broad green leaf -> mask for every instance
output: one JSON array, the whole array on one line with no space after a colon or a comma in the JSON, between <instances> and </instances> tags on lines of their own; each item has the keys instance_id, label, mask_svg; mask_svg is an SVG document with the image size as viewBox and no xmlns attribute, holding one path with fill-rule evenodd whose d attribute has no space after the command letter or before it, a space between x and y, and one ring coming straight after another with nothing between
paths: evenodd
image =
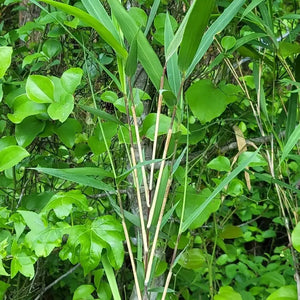
<instances>
[{"instance_id":1,"label":"broad green leaf","mask_svg":"<svg viewBox=\"0 0 300 300\"><path fill-rule=\"evenodd\" d=\"M108 122L102 123L102 127L104 135L103 136L102 131L99 126L96 127L94 131L94 135L89 138L88 140L88 144L91 149L95 155L98 155L107 151L107 147L110 147L112 139L115 135L116 135L118 126L114 123Z\"/></svg>"},{"instance_id":2,"label":"broad green leaf","mask_svg":"<svg viewBox=\"0 0 300 300\"><path fill-rule=\"evenodd\" d=\"M197 270L198 269L203 267L207 265L206 255L205 255L201 249L197 248L191 248L193 249L189 249L183 253L178 261L179 264L183 267L187 269Z\"/></svg>"},{"instance_id":3,"label":"broad green leaf","mask_svg":"<svg viewBox=\"0 0 300 300\"><path fill-rule=\"evenodd\" d=\"M283 41L279 43L279 54L285 59L290 56L292 56L296 54L300 53L300 45L296 43L292 43L284 41Z\"/></svg>"},{"instance_id":4,"label":"broad green leaf","mask_svg":"<svg viewBox=\"0 0 300 300\"><path fill-rule=\"evenodd\" d=\"M94 231L90 226L80 225L76 225L71 227L67 230L68 236L69 234L68 243L75 249L79 244L80 246L79 260L84 270L85 275L89 273L90 271L94 269L99 265L102 253L103 248L107 247L107 245Z\"/></svg>"},{"instance_id":5,"label":"broad green leaf","mask_svg":"<svg viewBox=\"0 0 300 300\"><path fill-rule=\"evenodd\" d=\"M106 102L110 103L114 103L119 98L117 94L115 92L111 91L105 91L105 92L101 94L100 99Z\"/></svg>"},{"instance_id":6,"label":"broad green leaf","mask_svg":"<svg viewBox=\"0 0 300 300\"><path fill-rule=\"evenodd\" d=\"M232 287L228 286L223 286L225 287L221 287L217 295L215 295L214 299L217 300L242 300L242 298L240 294L235 291L234 290Z\"/></svg>"},{"instance_id":7,"label":"broad green leaf","mask_svg":"<svg viewBox=\"0 0 300 300\"><path fill-rule=\"evenodd\" d=\"M229 184L231 180L237 176L240 172L244 170L247 165L253 160L254 160L257 154L260 149L257 149L249 158L249 159L244 161L225 178L215 189L211 194L200 206L195 209L194 210L188 218L183 222L182 227L179 232L183 232L189 228L190 226L202 212L210 203L222 190L225 186Z\"/></svg>"},{"instance_id":8,"label":"broad green leaf","mask_svg":"<svg viewBox=\"0 0 300 300\"><path fill-rule=\"evenodd\" d=\"M211 191L207 188L204 189L199 193L194 189L190 186L187 187L186 201L184 209L184 216L182 222L186 222L191 214L195 211L195 208L201 206L205 201L211 194ZM189 226L190 229L200 228L208 219L213 212L217 211L220 205L220 199L215 198L201 212ZM181 217L183 206L183 201L182 201L184 193L184 187L180 186L176 191L175 202L179 201L175 211L178 217Z\"/></svg>"},{"instance_id":9,"label":"broad green leaf","mask_svg":"<svg viewBox=\"0 0 300 300\"><path fill-rule=\"evenodd\" d=\"M244 183L240 180L236 178L234 178L229 184L227 189L226 192L229 195L235 197L243 195L244 189Z\"/></svg>"},{"instance_id":10,"label":"broad green leaf","mask_svg":"<svg viewBox=\"0 0 300 300\"><path fill-rule=\"evenodd\" d=\"M91 300L95 299L91 294L93 293L95 289L93 285L80 285L79 288L78 286L74 292L74 294L72 300Z\"/></svg>"},{"instance_id":11,"label":"broad green leaf","mask_svg":"<svg viewBox=\"0 0 300 300\"><path fill-rule=\"evenodd\" d=\"M28 117L19 124L18 123L15 127L15 135L17 142L19 146L26 147L31 144L38 134L44 130L45 126L45 122L34 117Z\"/></svg>"},{"instance_id":12,"label":"broad green leaf","mask_svg":"<svg viewBox=\"0 0 300 300\"><path fill-rule=\"evenodd\" d=\"M80 175L76 172L77 173L73 174L71 172L72 169L66 169L68 170L62 169L42 168L32 168L35 170L39 172L43 173L66 180L78 183L83 185L86 186L94 187L94 188L106 191L114 191L113 187L104 183L101 181L90 176L84 175Z\"/></svg>"},{"instance_id":13,"label":"broad green leaf","mask_svg":"<svg viewBox=\"0 0 300 300\"><path fill-rule=\"evenodd\" d=\"M289 286L284 286L280 288L271 294L266 300L298 300L297 291L296 285L287 285Z\"/></svg>"},{"instance_id":14,"label":"broad green leaf","mask_svg":"<svg viewBox=\"0 0 300 300\"><path fill-rule=\"evenodd\" d=\"M132 8L131 6L128 12L132 19L135 20L136 23L139 28L145 28L147 23L147 16L146 12L142 9L138 7L133 6Z\"/></svg>"},{"instance_id":15,"label":"broad green leaf","mask_svg":"<svg viewBox=\"0 0 300 300\"><path fill-rule=\"evenodd\" d=\"M30 231L25 237L25 241L28 246L34 251L37 257L46 257L50 255L54 248L59 247L61 246L63 233L62 228L60 228L56 226L51 226L51 227L35 229Z\"/></svg>"},{"instance_id":16,"label":"broad green leaf","mask_svg":"<svg viewBox=\"0 0 300 300\"><path fill-rule=\"evenodd\" d=\"M57 8L65 12L78 18L86 24L91 27L95 29L102 39L106 41L116 52L118 54L122 57L125 58L127 57L127 53L125 49L120 43L106 27L96 19L92 16L87 13L76 7L59 2L50 0L44 0L41 2L44 2ZM33 4L34 3L36 1L32 0Z\"/></svg>"},{"instance_id":17,"label":"broad green leaf","mask_svg":"<svg viewBox=\"0 0 300 300\"><path fill-rule=\"evenodd\" d=\"M58 120L63 123L67 120L69 116L72 112L74 107L74 98L72 94L63 94L58 102L54 102L50 104L47 110L48 113L52 120Z\"/></svg>"},{"instance_id":18,"label":"broad green leaf","mask_svg":"<svg viewBox=\"0 0 300 300\"><path fill-rule=\"evenodd\" d=\"M260 278L260 284L272 287L281 287L285 285L286 284L284 276L279 273L281 272L275 271L271 271L273 272L268 272L263 274Z\"/></svg>"},{"instance_id":19,"label":"broad green leaf","mask_svg":"<svg viewBox=\"0 0 300 300\"><path fill-rule=\"evenodd\" d=\"M6 291L10 286L11 285L5 282L0 280L0 299L4 299L6 292Z\"/></svg>"},{"instance_id":20,"label":"broad green leaf","mask_svg":"<svg viewBox=\"0 0 300 300\"><path fill-rule=\"evenodd\" d=\"M208 49L212 43L215 35L221 32L230 22L236 15L245 2L245 0L235 0L230 3L230 4L223 12L218 18L208 29L203 36L200 44L198 48L195 56L192 62L188 67L186 74L187 77L191 74L195 67L201 59Z\"/></svg>"},{"instance_id":21,"label":"broad green leaf","mask_svg":"<svg viewBox=\"0 0 300 300\"><path fill-rule=\"evenodd\" d=\"M231 49L235 46L236 42L236 41L235 37L231 36L226 36L222 38L221 43L222 47L227 51Z\"/></svg>"},{"instance_id":22,"label":"broad green leaf","mask_svg":"<svg viewBox=\"0 0 300 300\"><path fill-rule=\"evenodd\" d=\"M149 138L149 139L153 141L154 139L155 127L156 117L156 113L150 113L152 114L148 114L144 120L142 130L142 134ZM162 135L167 133L171 123L171 118L165 115L161 114L160 116L160 120L158 132L158 136ZM181 123L179 130L180 130L182 134L187 134L187 130ZM174 122L173 127L173 133L175 133L178 127L176 122Z\"/></svg>"},{"instance_id":23,"label":"broad green leaf","mask_svg":"<svg viewBox=\"0 0 300 300\"><path fill-rule=\"evenodd\" d=\"M68 148L72 148L74 146L75 140L75 136L77 132L81 132L82 127L78 120L70 118L66 120L59 128L55 129L55 133L57 134L59 138Z\"/></svg>"},{"instance_id":24,"label":"broad green leaf","mask_svg":"<svg viewBox=\"0 0 300 300\"><path fill-rule=\"evenodd\" d=\"M219 156L210 161L207 165L208 168L213 169L219 171L224 171L229 172L231 169L230 165L230 161L227 157L221 156Z\"/></svg>"},{"instance_id":25,"label":"broad green leaf","mask_svg":"<svg viewBox=\"0 0 300 300\"><path fill-rule=\"evenodd\" d=\"M290 136L288 140L284 146L281 157L280 162L281 163L283 162L294 147L298 142L300 138L300 123L294 130Z\"/></svg>"},{"instance_id":26,"label":"broad green leaf","mask_svg":"<svg viewBox=\"0 0 300 300\"><path fill-rule=\"evenodd\" d=\"M82 69L80 68L72 68L67 70L62 74L61 78L61 82L63 87L69 94L73 94L75 91L78 85L80 84L83 73Z\"/></svg>"},{"instance_id":27,"label":"broad green leaf","mask_svg":"<svg viewBox=\"0 0 300 300\"><path fill-rule=\"evenodd\" d=\"M107 215L98 218L92 223L92 227L103 240L111 247L107 249L108 260L109 258L110 263L115 269L119 269L123 263L124 256L123 239L124 241L123 233L123 229L121 223L112 216Z\"/></svg>"},{"instance_id":28,"label":"broad green leaf","mask_svg":"<svg viewBox=\"0 0 300 300\"><path fill-rule=\"evenodd\" d=\"M30 75L27 80L26 85L26 93L29 99L37 103L52 103L54 100L54 85L52 81L48 78L44 76L40 75Z\"/></svg>"},{"instance_id":29,"label":"broad green leaf","mask_svg":"<svg viewBox=\"0 0 300 300\"><path fill-rule=\"evenodd\" d=\"M7 137L2 137L0 140L0 150L1 150L9 146L16 145L16 141L15 137L11 136L5 136Z\"/></svg>"},{"instance_id":30,"label":"broad green leaf","mask_svg":"<svg viewBox=\"0 0 300 300\"><path fill-rule=\"evenodd\" d=\"M97 267L101 258L103 248L107 249L111 265L112 264L115 268L120 268L122 264L124 255L122 231L122 225L112 216L102 216L93 221L92 224L78 225L71 227L66 231L69 235L68 243L75 247L80 245L80 262L84 269L84 273L86 274Z\"/></svg>"},{"instance_id":31,"label":"broad green leaf","mask_svg":"<svg viewBox=\"0 0 300 300\"><path fill-rule=\"evenodd\" d=\"M0 259L0 276L9 276L9 275L6 271L3 265L2 259ZM1 294L1 285L0 287L0 296Z\"/></svg>"},{"instance_id":32,"label":"broad green leaf","mask_svg":"<svg viewBox=\"0 0 300 300\"><path fill-rule=\"evenodd\" d=\"M159 90L160 79L163 73L163 69L157 55L156 54L153 49L144 35L139 29L135 22L126 11L122 5L118 0L108 0L112 10L113 15L117 20L124 35L130 44L131 44L137 33L138 58L145 70L150 79L155 87ZM167 82L166 85L167 88Z\"/></svg>"},{"instance_id":33,"label":"broad green leaf","mask_svg":"<svg viewBox=\"0 0 300 300\"><path fill-rule=\"evenodd\" d=\"M16 124L21 123L26 117L34 115L42 114L46 113L47 108L45 104L39 103L34 102L29 99L26 94L22 94L22 95L17 96L14 101L13 108L14 106L14 112L13 114L9 114L7 115L10 120L11 121Z\"/></svg>"},{"instance_id":34,"label":"broad green leaf","mask_svg":"<svg viewBox=\"0 0 300 300\"><path fill-rule=\"evenodd\" d=\"M0 151L0 172L4 170L8 169L16 165L25 158L29 156L30 155L25 149L20 146L13 145L5 148Z\"/></svg>"},{"instance_id":35,"label":"broad green leaf","mask_svg":"<svg viewBox=\"0 0 300 300\"><path fill-rule=\"evenodd\" d=\"M300 222L299 222L294 229L292 233L292 243L294 248L299 252L300 252Z\"/></svg>"},{"instance_id":36,"label":"broad green leaf","mask_svg":"<svg viewBox=\"0 0 300 300\"><path fill-rule=\"evenodd\" d=\"M1 46L3 47L0 47L0 59L1 63L0 66L0 79L2 78L9 67L11 63L11 58L13 51L12 47L5 46Z\"/></svg>"},{"instance_id":37,"label":"broad green leaf","mask_svg":"<svg viewBox=\"0 0 300 300\"><path fill-rule=\"evenodd\" d=\"M123 125L123 123L117 119L117 118L110 114L106 112L99 109L98 109L84 105L79 105L79 107L88 112L98 117L103 120L108 121L110 121L120 125Z\"/></svg>"},{"instance_id":38,"label":"broad green leaf","mask_svg":"<svg viewBox=\"0 0 300 300\"><path fill-rule=\"evenodd\" d=\"M26 224L31 230L36 231L44 230L45 226L40 216L36 213L32 211L30 211L18 210L18 212L23 218Z\"/></svg>"},{"instance_id":39,"label":"broad green leaf","mask_svg":"<svg viewBox=\"0 0 300 300\"><path fill-rule=\"evenodd\" d=\"M167 18L167 14L163 13L161 13L157 15L154 20L154 25L156 30L153 35L153 37L159 44L164 45L164 35L166 19ZM176 19L172 16L168 14L168 18L170 22L172 32L173 32L177 29L178 25Z\"/></svg>"},{"instance_id":40,"label":"broad green leaf","mask_svg":"<svg viewBox=\"0 0 300 300\"><path fill-rule=\"evenodd\" d=\"M59 54L62 50L62 46L59 40L53 39L49 39L45 41L42 47L42 49L43 53L47 55L50 59L51 58ZM24 63L25 59L24 59L23 64L24 66Z\"/></svg>"},{"instance_id":41,"label":"broad green leaf","mask_svg":"<svg viewBox=\"0 0 300 300\"><path fill-rule=\"evenodd\" d=\"M219 235L221 239L234 239L243 236L243 232L241 228L233 225L231 224L226 224Z\"/></svg>"},{"instance_id":42,"label":"broad green leaf","mask_svg":"<svg viewBox=\"0 0 300 300\"><path fill-rule=\"evenodd\" d=\"M178 65L182 72L184 72L188 69L192 62L194 58L202 38L207 26L211 13L215 5L215 0L195 0L195 4L193 5L192 10L186 25L182 40L178 57Z\"/></svg>"},{"instance_id":43,"label":"broad green leaf","mask_svg":"<svg viewBox=\"0 0 300 300\"><path fill-rule=\"evenodd\" d=\"M42 213L47 213L51 210L53 209L56 215L59 219L63 219L68 216L71 212L74 204L75 205L76 205L80 212L81 211L87 211L88 209L88 203L86 197L79 191L73 190L75 191L64 192L60 192L54 195L49 201L46 206L42 209Z\"/></svg>"},{"instance_id":44,"label":"broad green leaf","mask_svg":"<svg viewBox=\"0 0 300 300\"><path fill-rule=\"evenodd\" d=\"M36 260L35 258L23 251L22 251L15 253L11 262L11 278L14 278L18 272L19 272L26 277L29 277L31 280L34 276L34 266L33 266Z\"/></svg>"},{"instance_id":45,"label":"broad green leaf","mask_svg":"<svg viewBox=\"0 0 300 300\"><path fill-rule=\"evenodd\" d=\"M14 240L11 251L12 258L13 256L11 263L11 278L14 278L18 272L31 279L33 278L35 273L34 268L34 266L33 266L37 259L33 253L29 251L30 250L22 247L24 246L17 244Z\"/></svg>"},{"instance_id":46,"label":"broad green leaf","mask_svg":"<svg viewBox=\"0 0 300 300\"><path fill-rule=\"evenodd\" d=\"M227 106L228 102L228 97L222 90L217 87L208 79L204 79L196 82L186 91L185 96L189 106L191 109L195 117L199 119L201 123L206 123L219 116L224 112Z\"/></svg>"}]
</instances>

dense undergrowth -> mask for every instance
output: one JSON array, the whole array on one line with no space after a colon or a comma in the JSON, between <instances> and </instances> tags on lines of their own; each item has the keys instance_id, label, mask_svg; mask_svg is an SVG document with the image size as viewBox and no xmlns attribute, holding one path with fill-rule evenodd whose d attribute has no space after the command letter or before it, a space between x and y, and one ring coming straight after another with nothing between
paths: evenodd
<instances>
[{"instance_id":1,"label":"dense undergrowth","mask_svg":"<svg viewBox=\"0 0 300 300\"><path fill-rule=\"evenodd\" d=\"M299 263L300 233L298 201L299 197L300 161L298 142L300 135L299 116L300 60L300 11L298 1L244 1L141 1L126 2L89 0L56 2L50 0L25 2L16 0L0 0L0 296L4 299L234 299L250 300L255 299L299 299L300 291Z\"/></svg>"}]
</instances>

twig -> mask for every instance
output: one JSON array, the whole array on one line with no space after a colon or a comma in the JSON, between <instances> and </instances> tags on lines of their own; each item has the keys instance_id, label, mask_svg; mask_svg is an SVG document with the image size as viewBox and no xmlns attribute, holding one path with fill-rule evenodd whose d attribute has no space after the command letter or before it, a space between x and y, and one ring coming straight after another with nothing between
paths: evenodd
<instances>
[{"instance_id":1,"label":"twig","mask_svg":"<svg viewBox=\"0 0 300 300\"><path fill-rule=\"evenodd\" d=\"M44 293L55 285L60 281L69 275L77 269L81 264L79 263L76 265L64 274L62 275L46 287L34 300L38 300L42 297Z\"/></svg>"}]
</instances>

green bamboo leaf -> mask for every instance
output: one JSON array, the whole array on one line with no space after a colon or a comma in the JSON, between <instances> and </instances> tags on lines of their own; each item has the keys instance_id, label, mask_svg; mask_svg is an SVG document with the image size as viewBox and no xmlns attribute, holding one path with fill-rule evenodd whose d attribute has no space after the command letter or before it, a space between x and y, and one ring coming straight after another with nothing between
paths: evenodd
<instances>
[{"instance_id":1,"label":"green bamboo leaf","mask_svg":"<svg viewBox=\"0 0 300 300\"><path fill-rule=\"evenodd\" d=\"M128 77L132 77L135 73L137 68L138 59L137 58L138 54L137 43L137 37L135 36L130 46L130 48L128 56L125 67L125 73Z\"/></svg>"},{"instance_id":2,"label":"green bamboo leaf","mask_svg":"<svg viewBox=\"0 0 300 300\"><path fill-rule=\"evenodd\" d=\"M76 173L72 173L72 169L62 169L46 168L42 168L36 167L38 168L31 168L41 173L43 173L66 180L74 182L87 186L93 187L100 190L107 191L114 191L114 189L110 186L104 183L98 179L93 178L93 177L81 174Z\"/></svg>"},{"instance_id":3,"label":"green bamboo leaf","mask_svg":"<svg viewBox=\"0 0 300 300\"><path fill-rule=\"evenodd\" d=\"M160 2L160 0L154 0L153 4L150 11L149 17L147 23L146 28L144 32L144 34L146 37L150 29L153 22L154 18L156 15Z\"/></svg>"},{"instance_id":4,"label":"green bamboo leaf","mask_svg":"<svg viewBox=\"0 0 300 300\"><path fill-rule=\"evenodd\" d=\"M247 160L245 160L235 169L221 182L211 194L194 212L183 222L181 227L180 230L181 233L188 229L190 226L202 212L219 193L225 186L229 184L232 179L234 178L248 166L251 161L255 159L260 149L259 147Z\"/></svg>"},{"instance_id":5,"label":"green bamboo leaf","mask_svg":"<svg viewBox=\"0 0 300 300\"><path fill-rule=\"evenodd\" d=\"M121 57L126 58L127 56L127 52L126 50L107 28L105 26L92 16L87 13L76 7L59 2L50 0L42 0L42 2L44 2L57 8L65 12L78 18L86 24L91 27L95 29L100 36L114 49L116 53L120 55ZM35 0L31 0L31 2L35 3L36 1Z\"/></svg>"},{"instance_id":6,"label":"green bamboo leaf","mask_svg":"<svg viewBox=\"0 0 300 300\"><path fill-rule=\"evenodd\" d=\"M264 0L253 0L249 5L244 11L242 15L241 20L251 11Z\"/></svg>"},{"instance_id":7,"label":"green bamboo leaf","mask_svg":"<svg viewBox=\"0 0 300 300\"><path fill-rule=\"evenodd\" d=\"M178 60L178 64L181 71L185 72L189 67L194 58L200 43L203 35L206 29L210 16L215 4L215 0L195 0L195 3L193 7L186 26L182 40L179 53Z\"/></svg>"},{"instance_id":8,"label":"green bamboo leaf","mask_svg":"<svg viewBox=\"0 0 300 300\"><path fill-rule=\"evenodd\" d=\"M187 22L191 13L193 7L195 3L195 1L194 1L191 6L187 13L183 19L175 35L169 45L166 51L166 62L170 59L177 50L181 43L185 29Z\"/></svg>"},{"instance_id":9,"label":"green bamboo leaf","mask_svg":"<svg viewBox=\"0 0 300 300\"><path fill-rule=\"evenodd\" d=\"M295 145L296 145L300 138L300 123L294 130L290 136L284 147L280 161L280 163L284 161L284 160L288 155Z\"/></svg>"},{"instance_id":10,"label":"green bamboo leaf","mask_svg":"<svg viewBox=\"0 0 300 300\"><path fill-rule=\"evenodd\" d=\"M197 64L201 59L208 49L212 43L215 35L223 30L235 16L238 12L240 8L244 5L245 1L246 0L234 0L224 11L218 18L209 28L204 34L198 49L195 56L186 73L186 76L189 76L194 69Z\"/></svg>"},{"instance_id":11,"label":"green bamboo leaf","mask_svg":"<svg viewBox=\"0 0 300 300\"><path fill-rule=\"evenodd\" d=\"M118 288L117 282L116 281L116 277L112 268L111 264L108 259L106 254L104 254L102 258L102 262L105 272L106 276L110 286L113 296L114 299L117 300L121 300L120 294Z\"/></svg>"},{"instance_id":12,"label":"green bamboo leaf","mask_svg":"<svg viewBox=\"0 0 300 300\"><path fill-rule=\"evenodd\" d=\"M118 0L108 0L112 10L113 15L117 20L120 26L120 27L129 43L131 44L137 34L138 58L145 70L150 79L155 87L159 90L160 81L163 71L161 64L158 57L149 43L144 34L140 31L138 32L139 28L136 23L127 12L122 5ZM165 88L168 89L168 84L165 80Z\"/></svg>"},{"instance_id":13,"label":"green bamboo leaf","mask_svg":"<svg viewBox=\"0 0 300 300\"><path fill-rule=\"evenodd\" d=\"M92 107L84 105L79 105L79 107L88 112L89 112L94 115L104 120L113 122L119 125L125 125L115 117L112 115L106 112L99 109L96 109Z\"/></svg>"},{"instance_id":14,"label":"green bamboo leaf","mask_svg":"<svg viewBox=\"0 0 300 300\"><path fill-rule=\"evenodd\" d=\"M178 57L177 53L174 52L174 53L166 63L167 63L167 70L168 78L171 89L175 96L176 94L177 96L180 86L181 82L181 78L180 71L178 67ZM169 14L167 13L166 15L164 33L164 42L165 56L167 56L167 49L174 37L174 35Z\"/></svg>"},{"instance_id":15,"label":"green bamboo leaf","mask_svg":"<svg viewBox=\"0 0 300 300\"><path fill-rule=\"evenodd\" d=\"M119 36L117 31L110 17L107 13L101 2L98 0L81 0L82 3L90 15L92 16L100 22L105 26L107 30L109 30L117 40L119 40Z\"/></svg>"}]
</instances>

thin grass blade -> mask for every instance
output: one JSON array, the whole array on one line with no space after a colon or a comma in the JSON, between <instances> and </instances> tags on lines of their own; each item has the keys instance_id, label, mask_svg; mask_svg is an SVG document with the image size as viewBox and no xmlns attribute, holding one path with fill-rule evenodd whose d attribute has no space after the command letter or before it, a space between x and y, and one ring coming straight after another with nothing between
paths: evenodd
<instances>
[{"instance_id":1,"label":"thin grass blade","mask_svg":"<svg viewBox=\"0 0 300 300\"><path fill-rule=\"evenodd\" d=\"M298 142L300 138L300 123L294 130L288 140L284 147L280 161L280 163L284 161L293 148Z\"/></svg>"},{"instance_id":2,"label":"thin grass blade","mask_svg":"<svg viewBox=\"0 0 300 300\"><path fill-rule=\"evenodd\" d=\"M160 2L160 0L154 0L153 4L151 8L147 23L146 28L144 32L144 34L146 37L152 25L154 19L156 15Z\"/></svg>"},{"instance_id":3,"label":"thin grass blade","mask_svg":"<svg viewBox=\"0 0 300 300\"><path fill-rule=\"evenodd\" d=\"M189 228L189 227L194 221L209 204L222 190L225 186L229 184L233 178L234 178L248 166L256 157L260 148L259 148L246 160L245 160L235 169L218 185L212 193L201 206L196 209L190 217L185 220L182 224L182 226L180 229L180 233L182 233Z\"/></svg>"},{"instance_id":4,"label":"thin grass blade","mask_svg":"<svg viewBox=\"0 0 300 300\"><path fill-rule=\"evenodd\" d=\"M171 89L175 96L176 94L177 96L180 86L181 82L181 78L180 71L178 67L178 57L176 52L174 52L174 53L167 62L167 69L168 79ZM171 24L170 18L168 13L167 13L165 22L164 41L165 56L167 55L166 52L170 43L174 37L174 35Z\"/></svg>"},{"instance_id":5,"label":"thin grass blade","mask_svg":"<svg viewBox=\"0 0 300 300\"><path fill-rule=\"evenodd\" d=\"M100 22L110 31L117 40L119 40L119 35L110 17L99 0L82 0L82 3L90 15L97 19Z\"/></svg>"},{"instance_id":6,"label":"thin grass blade","mask_svg":"<svg viewBox=\"0 0 300 300\"><path fill-rule=\"evenodd\" d=\"M236 15L245 2L245 0L234 0L224 11L218 18L209 28L204 34L198 49L194 58L192 62L187 71L186 76L189 76L208 49L212 43L215 35L223 30L230 22Z\"/></svg>"}]
</instances>

